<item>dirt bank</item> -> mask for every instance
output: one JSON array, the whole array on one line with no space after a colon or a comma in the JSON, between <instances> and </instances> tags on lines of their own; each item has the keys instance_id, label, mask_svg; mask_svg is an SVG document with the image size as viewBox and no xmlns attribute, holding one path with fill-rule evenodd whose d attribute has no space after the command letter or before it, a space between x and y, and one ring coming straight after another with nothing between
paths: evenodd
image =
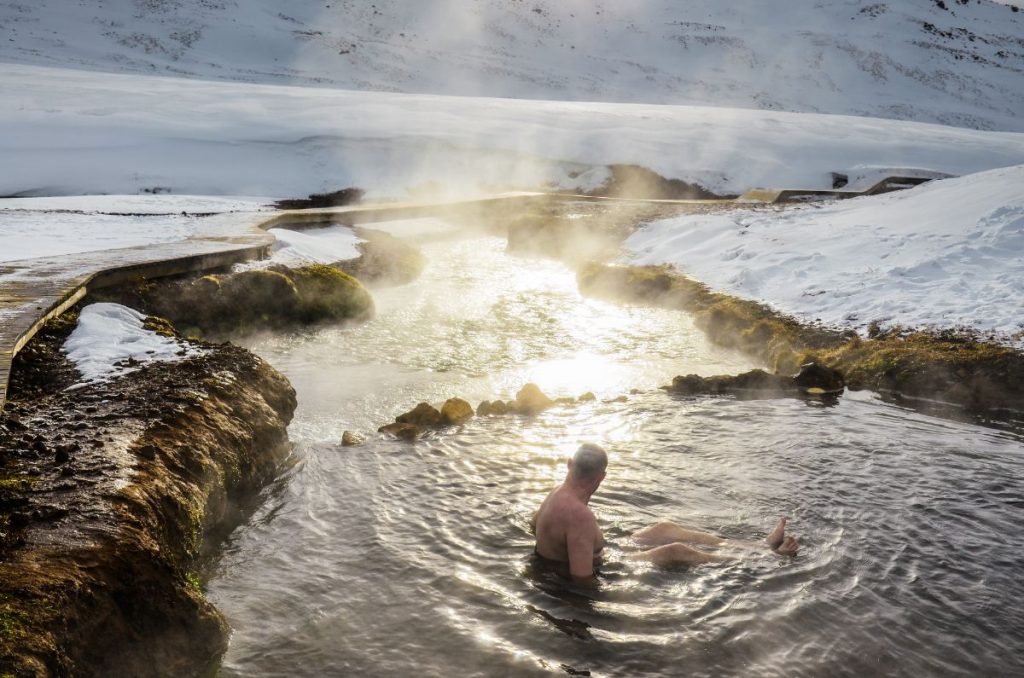
<instances>
[{"instance_id":1,"label":"dirt bank","mask_svg":"<svg viewBox=\"0 0 1024 678\"><path fill-rule=\"evenodd\" d=\"M109 383L65 390L79 378L59 349L75 322L67 315L51 323L18 355L8 408L0 423L0 675L32 676L197 675L215 665L226 644L229 630L219 612L204 598L195 569L197 560L238 518L238 507L278 473L289 452L286 429L295 407L295 393L284 377L250 352L234 346L204 344L204 355L179 362L151 364Z\"/></svg>"}]
</instances>

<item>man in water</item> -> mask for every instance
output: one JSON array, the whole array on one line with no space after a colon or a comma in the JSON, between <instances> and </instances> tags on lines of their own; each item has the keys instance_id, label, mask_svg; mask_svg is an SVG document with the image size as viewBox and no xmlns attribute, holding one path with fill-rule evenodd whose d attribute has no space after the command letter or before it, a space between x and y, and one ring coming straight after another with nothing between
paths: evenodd
<instances>
[{"instance_id":1,"label":"man in water","mask_svg":"<svg viewBox=\"0 0 1024 678\"><path fill-rule=\"evenodd\" d=\"M605 477L608 456L599 445L587 443L582 445L568 462L568 474L566 480L548 495L534 517L536 554L548 560L567 564L571 578L578 583L594 583L594 564L606 542L588 502ZM648 561L659 565L712 563L733 560L734 557L712 553L689 546L683 542L705 546L734 546L748 548L753 544L726 539L709 533L682 527L670 522L661 522L633 533L633 541L646 550L627 555L627 559ZM766 540L766 547L781 555L795 555L798 549L797 540L784 534L786 519L782 518Z\"/></svg>"}]
</instances>

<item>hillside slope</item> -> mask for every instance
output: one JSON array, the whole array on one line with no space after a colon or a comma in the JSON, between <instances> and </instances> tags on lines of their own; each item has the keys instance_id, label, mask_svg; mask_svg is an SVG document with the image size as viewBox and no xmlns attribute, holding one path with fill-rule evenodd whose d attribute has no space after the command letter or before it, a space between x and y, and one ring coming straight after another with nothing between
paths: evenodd
<instances>
[{"instance_id":1,"label":"hillside slope","mask_svg":"<svg viewBox=\"0 0 1024 678\"><path fill-rule=\"evenodd\" d=\"M260 0L0 0L0 62L244 81L406 92L572 100L694 104L885 117L984 129L1024 131L1024 12L989 0L905 0L882 2L839 0L688 0L416 0L296 0L288 3Z\"/></svg>"}]
</instances>

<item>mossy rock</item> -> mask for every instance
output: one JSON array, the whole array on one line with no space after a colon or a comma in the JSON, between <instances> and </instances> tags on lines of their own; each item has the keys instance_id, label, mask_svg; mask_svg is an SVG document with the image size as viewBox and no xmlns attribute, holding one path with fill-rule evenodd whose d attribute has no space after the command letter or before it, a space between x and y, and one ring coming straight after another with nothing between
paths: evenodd
<instances>
[{"instance_id":1,"label":"mossy rock","mask_svg":"<svg viewBox=\"0 0 1024 678\"><path fill-rule=\"evenodd\" d=\"M223 314L233 315L237 323L243 326L253 323L272 321L283 321L296 317L300 312L300 295L296 284L287 276L279 272L268 270L251 270L233 274L220 279L219 292L214 296L215 306ZM200 280L200 286L204 286Z\"/></svg>"},{"instance_id":2,"label":"mossy rock","mask_svg":"<svg viewBox=\"0 0 1024 678\"><path fill-rule=\"evenodd\" d=\"M344 272L331 266L320 264L316 264L291 270L290 276L298 293L297 317L302 322L309 323L353 319L365 319L373 316L374 304L371 296L358 280Z\"/></svg>"}]
</instances>

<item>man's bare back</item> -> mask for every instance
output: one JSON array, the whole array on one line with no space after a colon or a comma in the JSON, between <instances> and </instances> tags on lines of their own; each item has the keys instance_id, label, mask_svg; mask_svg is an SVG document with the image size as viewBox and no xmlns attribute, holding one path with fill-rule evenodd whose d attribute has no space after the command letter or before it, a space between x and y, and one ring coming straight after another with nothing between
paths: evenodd
<instances>
[{"instance_id":1,"label":"man's bare back","mask_svg":"<svg viewBox=\"0 0 1024 678\"><path fill-rule=\"evenodd\" d=\"M569 562L569 542L574 534L597 535L593 542L593 554L595 559L604 547L604 539L595 516L589 507L580 501L561 485L550 493L537 512L535 520L536 550L538 554L547 559L562 562Z\"/></svg>"},{"instance_id":2,"label":"man's bare back","mask_svg":"<svg viewBox=\"0 0 1024 678\"><path fill-rule=\"evenodd\" d=\"M587 502L603 481L607 464L607 454L598 445L583 444L568 462L569 471L566 480L549 494L534 516L535 552L545 559L567 564L573 581L592 584L594 580L594 566L605 544L604 537ZM737 547L746 548L757 545L722 538L709 533L682 527L673 523L662 522L641 530L632 536L638 546L650 548L625 557L635 560L643 560L663 565L676 564L695 564L733 560L734 556L711 553L690 547L682 541L708 546ZM783 518L759 548L766 546L779 555L795 555L799 546L794 538L785 536L785 518Z\"/></svg>"}]
</instances>

